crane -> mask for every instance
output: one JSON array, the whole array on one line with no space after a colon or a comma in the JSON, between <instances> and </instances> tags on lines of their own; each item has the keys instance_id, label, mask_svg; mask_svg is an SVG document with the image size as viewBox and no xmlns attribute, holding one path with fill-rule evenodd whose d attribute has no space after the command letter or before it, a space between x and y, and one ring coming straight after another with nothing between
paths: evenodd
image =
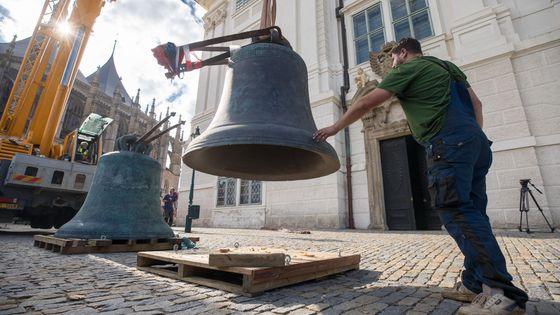
<instances>
[{"instance_id":1,"label":"crane","mask_svg":"<svg viewBox=\"0 0 560 315\"><path fill-rule=\"evenodd\" d=\"M80 128L66 136L62 144L54 142L78 69L83 54L94 24L106 0L45 0L44 4L0 121L0 220L10 219L16 216L29 220L33 227L48 228L52 226L58 227L70 219L77 212L84 200L90 185L98 158L101 154L101 133L112 120L95 114L90 115ZM66 34L60 31L60 25L68 24L72 31ZM87 143L87 147L79 148L80 143ZM70 15L68 12L72 1L73 5Z\"/></svg>"}]
</instances>

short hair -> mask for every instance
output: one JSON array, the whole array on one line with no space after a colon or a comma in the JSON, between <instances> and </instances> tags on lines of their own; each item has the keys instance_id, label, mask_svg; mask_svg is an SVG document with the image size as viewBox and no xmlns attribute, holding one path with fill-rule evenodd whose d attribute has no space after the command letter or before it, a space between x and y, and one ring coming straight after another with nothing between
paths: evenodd
<instances>
[{"instance_id":1,"label":"short hair","mask_svg":"<svg viewBox=\"0 0 560 315\"><path fill-rule=\"evenodd\" d=\"M409 52L418 54L422 54L422 52L421 45L419 41L413 38L409 37L405 37L400 40L397 45L392 49L391 53L394 54L399 54L402 49L406 49Z\"/></svg>"}]
</instances>

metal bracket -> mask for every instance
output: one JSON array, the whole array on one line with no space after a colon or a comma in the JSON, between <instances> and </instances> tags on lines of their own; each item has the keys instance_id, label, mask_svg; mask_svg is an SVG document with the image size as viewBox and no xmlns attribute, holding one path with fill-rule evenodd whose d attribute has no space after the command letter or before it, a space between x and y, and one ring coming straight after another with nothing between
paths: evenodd
<instances>
[{"instance_id":1,"label":"metal bracket","mask_svg":"<svg viewBox=\"0 0 560 315\"><path fill-rule=\"evenodd\" d=\"M224 53L218 55L204 60L195 61L178 64L177 69L173 69L169 66L164 65L169 72L164 75L168 78L172 78L182 73L192 71L207 66L228 64L228 59L231 55L230 48L223 46L211 46L217 44L245 39L252 38L252 44L257 43L262 43L266 42L280 44L291 48L290 44L282 35L281 29L277 26L225 36L187 44L178 48L188 52L193 51L210 51L208 52L224 51ZM159 46L151 50L155 52L160 46Z\"/></svg>"}]
</instances>

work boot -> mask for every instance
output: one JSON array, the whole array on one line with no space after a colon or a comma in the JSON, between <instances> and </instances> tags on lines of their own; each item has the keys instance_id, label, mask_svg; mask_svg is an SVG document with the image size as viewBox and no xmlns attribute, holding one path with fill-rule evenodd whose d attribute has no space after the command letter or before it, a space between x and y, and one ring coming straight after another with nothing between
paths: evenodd
<instances>
[{"instance_id":1,"label":"work boot","mask_svg":"<svg viewBox=\"0 0 560 315\"><path fill-rule=\"evenodd\" d=\"M465 287L461 281L460 281L456 283L454 287L449 289L445 289L442 291L442 295L444 298L465 302L472 302L473 300L477 295L476 293L470 290L466 287Z\"/></svg>"},{"instance_id":2,"label":"work boot","mask_svg":"<svg viewBox=\"0 0 560 315\"><path fill-rule=\"evenodd\" d=\"M459 315L522 315L526 314L525 310L517 306L516 302L499 293L491 296L481 293L475 297L471 304L460 308L457 313Z\"/></svg>"}]
</instances>

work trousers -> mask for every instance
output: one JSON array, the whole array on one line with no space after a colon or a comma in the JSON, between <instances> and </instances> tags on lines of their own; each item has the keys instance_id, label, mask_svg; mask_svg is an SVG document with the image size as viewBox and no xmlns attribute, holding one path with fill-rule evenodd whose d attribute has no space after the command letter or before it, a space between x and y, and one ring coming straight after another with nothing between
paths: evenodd
<instances>
[{"instance_id":1,"label":"work trousers","mask_svg":"<svg viewBox=\"0 0 560 315\"><path fill-rule=\"evenodd\" d=\"M528 298L525 292L513 285L511 276L507 271L505 259L493 233L486 211L487 201L485 177L492 163L491 143L476 122L468 91L462 83L452 82L450 101L442 130L424 145L427 154L429 191L433 208L437 210L442 223L449 234L453 237L465 258L462 281L467 288L476 293L482 293L482 283L493 288L500 288L504 290L504 295L514 300L519 307L524 308Z\"/></svg>"}]
</instances>

